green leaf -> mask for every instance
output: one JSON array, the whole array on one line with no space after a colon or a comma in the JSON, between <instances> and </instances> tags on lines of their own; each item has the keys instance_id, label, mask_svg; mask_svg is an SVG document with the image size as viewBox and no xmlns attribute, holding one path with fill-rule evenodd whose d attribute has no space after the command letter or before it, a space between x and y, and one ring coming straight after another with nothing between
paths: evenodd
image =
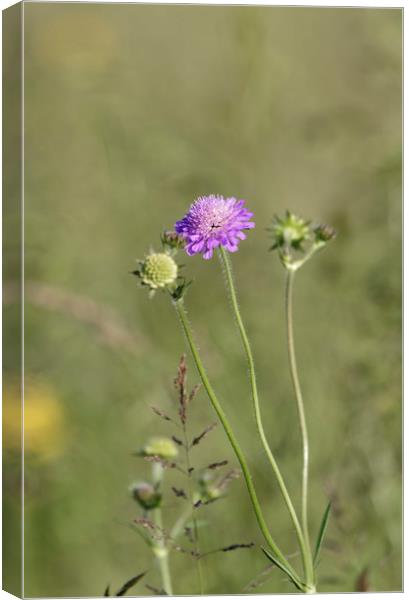
<instances>
[{"instance_id":1,"label":"green leaf","mask_svg":"<svg viewBox=\"0 0 409 600\"><path fill-rule=\"evenodd\" d=\"M318 535L314 554L314 558L313 562L315 567L317 564L321 547L327 526L331 507L331 502L329 502L324 513L321 523Z\"/></svg>"},{"instance_id":2,"label":"green leaf","mask_svg":"<svg viewBox=\"0 0 409 600\"><path fill-rule=\"evenodd\" d=\"M125 595L127 591L135 585L139 580L143 578L146 573L146 571L132 578L125 583L116 594L117 598L118 597Z\"/></svg>"},{"instance_id":3,"label":"green leaf","mask_svg":"<svg viewBox=\"0 0 409 600\"><path fill-rule=\"evenodd\" d=\"M294 577L290 570L283 564L272 554L267 550L261 546L262 551L269 560L289 577L290 581L301 591L303 591L303 589L300 581Z\"/></svg>"}]
</instances>

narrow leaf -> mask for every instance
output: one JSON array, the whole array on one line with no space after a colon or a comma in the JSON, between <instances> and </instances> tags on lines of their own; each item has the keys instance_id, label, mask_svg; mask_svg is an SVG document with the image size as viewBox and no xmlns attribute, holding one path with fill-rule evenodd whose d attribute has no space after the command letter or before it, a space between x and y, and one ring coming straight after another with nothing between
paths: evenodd
<instances>
[{"instance_id":1,"label":"narrow leaf","mask_svg":"<svg viewBox=\"0 0 409 600\"><path fill-rule=\"evenodd\" d=\"M296 580L294 577L287 567L283 564L272 554L267 550L265 548L261 547L262 550L266 557L276 566L283 572L287 575L291 582L293 582L296 587L301 591L303 591L300 583L297 578Z\"/></svg>"},{"instance_id":2,"label":"narrow leaf","mask_svg":"<svg viewBox=\"0 0 409 600\"><path fill-rule=\"evenodd\" d=\"M327 527L331 506L331 502L329 502L324 513L321 523L317 539L314 555L314 559L313 561L315 567L318 561L320 551L325 533Z\"/></svg>"},{"instance_id":3,"label":"narrow leaf","mask_svg":"<svg viewBox=\"0 0 409 600\"><path fill-rule=\"evenodd\" d=\"M125 583L116 594L117 597L125 595L127 591L133 587L139 580L143 578L146 573L146 571L132 578Z\"/></svg>"},{"instance_id":4,"label":"narrow leaf","mask_svg":"<svg viewBox=\"0 0 409 600\"><path fill-rule=\"evenodd\" d=\"M104 597L109 597L110 595L110 586L108 585L105 590L104 595Z\"/></svg>"}]
</instances>

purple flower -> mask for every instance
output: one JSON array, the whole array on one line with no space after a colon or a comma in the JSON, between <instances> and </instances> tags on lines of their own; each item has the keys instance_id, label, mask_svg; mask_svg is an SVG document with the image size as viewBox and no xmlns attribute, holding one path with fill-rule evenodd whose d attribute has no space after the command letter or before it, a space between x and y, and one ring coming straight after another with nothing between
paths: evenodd
<instances>
[{"instance_id":1,"label":"purple flower","mask_svg":"<svg viewBox=\"0 0 409 600\"><path fill-rule=\"evenodd\" d=\"M184 237L186 244L185 248L188 255L203 253L203 258L208 259L212 257L214 248L221 245L231 252L238 251L239 240L243 240L247 237L243 230L252 229L256 225L249 219L254 215L244 207L244 200L238 200L233 197L228 198L218 195L211 195L198 198L191 206L187 214L179 221L175 225L176 232Z\"/></svg>"}]
</instances>

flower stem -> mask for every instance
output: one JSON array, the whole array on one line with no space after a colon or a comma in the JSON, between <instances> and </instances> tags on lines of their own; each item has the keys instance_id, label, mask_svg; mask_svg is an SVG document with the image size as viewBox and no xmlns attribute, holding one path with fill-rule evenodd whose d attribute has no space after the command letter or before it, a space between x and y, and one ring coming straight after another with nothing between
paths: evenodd
<instances>
[{"instance_id":1,"label":"flower stem","mask_svg":"<svg viewBox=\"0 0 409 600\"><path fill-rule=\"evenodd\" d=\"M275 555L287 568L290 573L293 580L298 587L302 586L299 577L276 544L271 535L264 519L255 489L251 474L244 456L226 416L219 402L211 385L194 341L184 305L183 298L174 302L175 307L190 349L200 376L213 407L219 418L235 453L241 467L245 480L257 521L261 531L268 545Z\"/></svg>"},{"instance_id":2,"label":"flower stem","mask_svg":"<svg viewBox=\"0 0 409 600\"><path fill-rule=\"evenodd\" d=\"M164 538L161 537L157 542L154 547L154 553L157 559L158 564L161 576L163 589L167 595L173 596L171 577L168 558L169 552ZM162 536L163 531L162 516L161 508L159 507L154 510L154 520L159 532L159 535Z\"/></svg>"},{"instance_id":3,"label":"flower stem","mask_svg":"<svg viewBox=\"0 0 409 600\"><path fill-rule=\"evenodd\" d=\"M184 526L188 519L192 517L193 509L191 505L189 504L186 509L179 517L174 524L172 528L170 533L170 537L175 541L183 531Z\"/></svg>"},{"instance_id":4,"label":"flower stem","mask_svg":"<svg viewBox=\"0 0 409 600\"><path fill-rule=\"evenodd\" d=\"M285 300L287 330L288 352L291 376L292 381L297 403L298 414L302 440L303 457L302 480L302 490L301 494L302 500L302 513L301 517L302 523L303 533L311 564L309 566L310 576L313 580L313 569L308 527L308 482L309 452L308 435L304 405L298 374L295 352L293 328L293 287L295 270L287 269Z\"/></svg>"},{"instance_id":5,"label":"flower stem","mask_svg":"<svg viewBox=\"0 0 409 600\"><path fill-rule=\"evenodd\" d=\"M249 340L242 319L237 298L230 261L224 248L220 246L219 253L224 270L226 275L228 287L235 317L247 359L249 369L252 394L255 415L257 427L261 441L271 466L278 482L280 490L292 519L298 540L303 560L304 568L306 577L308 578L309 563L308 550L298 518L280 470L269 445L264 429L261 413L256 378L254 360Z\"/></svg>"},{"instance_id":6,"label":"flower stem","mask_svg":"<svg viewBox=\"0 0 409 600\"><path fill-rule=\"evenodd\" d=\"M196 516L193 509L192 512L193 529L195 557L199 583L200 595L204 595L204 586L202 564L201 564L199 548L199 535ZM183 444L185 452L185 457L187 477L188 493L189 502L192 509L194 501L191 482L191 476L192 474L189 451L189 445L187 433L186 423L184 420L182 425L184 442Z\"/></svg>"}]
</instances>

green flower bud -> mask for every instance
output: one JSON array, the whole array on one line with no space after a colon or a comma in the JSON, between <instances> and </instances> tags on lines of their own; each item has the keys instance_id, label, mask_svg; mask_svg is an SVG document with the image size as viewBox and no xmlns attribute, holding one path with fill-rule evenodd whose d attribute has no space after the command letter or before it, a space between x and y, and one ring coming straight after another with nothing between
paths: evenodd
<instances>
[{"instance_id":1,"label":"green flower bud","mask_svg":"<svg viewBox=\"0 0 409 600\"><path fill-rule=\"evenodd\" d=\"M295 249L300 249L303 242L310 239L310 230L309 223L301 218L287 211L284 218L274 217L271 229L273 235L274 243L271 249L282 248L287 248L291 247Z\"/></svg>"},{"instance_id":2,"label":"green flower bud","mask_svg":"<svg viewBox=\"0 0 409 600\"><path fill-rule=\"evenodd\" d=\"M175 458L178 454L178 448L176 444L169 438L163 437L154 437L149 440L141 450L141 456L157 456L164 459L170 459Z\"/></svg>"},{"instance_id":3,"label":"green flower bud","mask_svg":"<svg viewBox=\"0 0 409 600\"><path fill-rule=\"evenodd\" d=\"M175 254L179 249L183 249L185 246L185 239L180 235L174 231L165 231L161 236L161 241L164 249L170 252L170 254Z\"/></svg>"},{"instance_id":4,"label":"green flower bud","mask_svg":"<svg viewBox=\"0 0 409 600\"><path fill-rule=\"evenodd\" d=\"M284 218L274 217L272 225L270 229L273 233L274 243L270 250L278 249L278 254L281 262L288 271L296 271L312 258L317 251L326 245L326 243L335 237L336 233L334 229L328 225L321 224L314 226L309 222L287 211ZM304 247L304 241L308 243Z\"/></svg>"},{"instance_id":5,"label":"green flower bud","mask_svg":"<svg viewBox=\"0 0 409 600\"><path fill-rule=\"evenodd\" d=\"M162 498L161 494L157 491L153 485L147 482L137 482L132 485L130 489L131 494L135 501L145 510L150 510L155 508L159 506Z\"/></svg>"},{"instance_id":6,"label":"green flower bud","mask_svg":"<svg viewBox=\"0 0 409 600\"><path fill-rule=\"evenodd\" d=\"M316 244L324 244L336 237L336 232L334 228L328 225L324 224L320 224L314 228L315 240Z\"/></svg>"}]
</instances>

